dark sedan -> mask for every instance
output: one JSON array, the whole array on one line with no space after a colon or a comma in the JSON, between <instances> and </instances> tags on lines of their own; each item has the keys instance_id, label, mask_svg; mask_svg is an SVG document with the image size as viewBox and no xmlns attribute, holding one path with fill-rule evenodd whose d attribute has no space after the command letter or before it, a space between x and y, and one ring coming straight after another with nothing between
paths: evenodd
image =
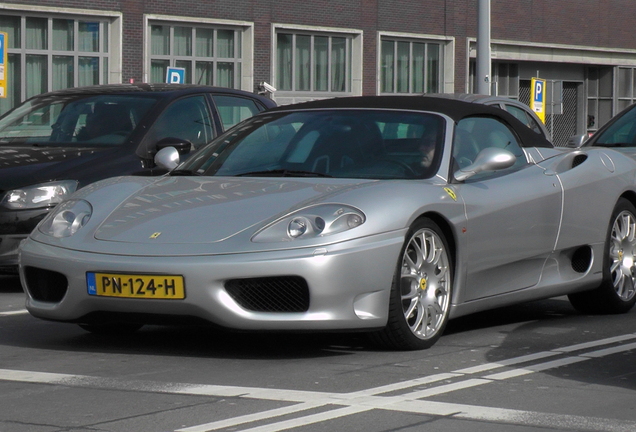
<instances>
[{"instance_id":1,"label":"dark sedan","mask_svg":"<svg viewBox=\"0 0 636 432\"><path fill-rule=\"evenodd\" d=\"M0 118L0 273L17 270L18 246L52 207L80 188L98 180L121 175L155 175L165 172L154 166L153 157L159 149L169 146L177 148L182 158L242 120L275 105L273 101L255 94L237 90L204 86L184 85L119 84L69 89L43 94L30 99Z\"/></svg>"}]
</instances>

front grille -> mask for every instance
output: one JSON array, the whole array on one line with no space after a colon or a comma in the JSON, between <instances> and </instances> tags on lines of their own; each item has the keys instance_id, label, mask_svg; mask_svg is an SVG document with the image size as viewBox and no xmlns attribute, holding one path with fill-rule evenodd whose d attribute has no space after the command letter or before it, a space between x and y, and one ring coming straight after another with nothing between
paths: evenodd
<instances>
[{"instance_id":1,"label":"front grille","mask_svg":"<svg viewBox=\"0 0 636 432\"><path fill-rule=\"evenodd\" d=\"M60 302L66 293L68 288L68 283L67 279L63 274L53 271L32 267L25 267L24 272L26 284L26 288L33 299L38 301L55 303Z\"/></svg>"},{"instance_id":2,"label":"front grille","mask_svg":"<svg viewBox=\"0 0 636 432\"><path fill-rule=\"evenodd\" d=\"M246 279L238 279L230 280L225 283L226 292L242 307L250 311L263 312L306 312L309 308L309 290L306 282L303 278L296 276L280 276L276 277L269 277Z\"/></svg>"}]
</instances>

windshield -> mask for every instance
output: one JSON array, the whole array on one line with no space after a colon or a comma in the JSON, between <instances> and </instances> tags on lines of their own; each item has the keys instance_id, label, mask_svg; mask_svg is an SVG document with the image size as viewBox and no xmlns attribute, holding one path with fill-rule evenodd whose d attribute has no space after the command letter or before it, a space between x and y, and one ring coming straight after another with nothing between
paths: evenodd
<instances>
[{"instance_id":1,"label":"windshield","mask_svg":"<svg viewBox=\"0 0 636 432\"><path fill-rule=\"evenodd\" d=\"M156 102L156 98L128 95L93 95L89 96L50 96L32 99L12 111L0 120L0 144L21 144L51 146L59 145L88 146L116 146L124 143L143 117Z\"/></svg>"},{"instance_id":2,"label":"windshield","mask_svg":"<svg viewBox=\"0 0 636 432\"><path fill-rule=\"evenodd\" d=\"M600 133L590 145L594 145L614 147L627 146L629 147L636 146L636 105L620 117L604 131Z\"/></svg>"},{"instance_id":3,"label":"windshield","mask_svg":"<svg viewBox=\"0 0 636 432\"><path fill-rule=\"evenodd\" d=\"M266 114L248 120L217 139L172 172L177 175L189 174L227 176L314 176L344 178L401 179L432 177L436 172L441 157L445 120L434 114L381 110L321 110Z\"/></svg>"}]
</instances>

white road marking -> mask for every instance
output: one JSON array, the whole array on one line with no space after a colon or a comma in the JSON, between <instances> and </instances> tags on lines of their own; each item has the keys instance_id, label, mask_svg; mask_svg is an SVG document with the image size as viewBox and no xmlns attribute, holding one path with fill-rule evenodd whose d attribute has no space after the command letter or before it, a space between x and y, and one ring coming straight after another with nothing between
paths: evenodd
<instances>
[{"instance_id":1,"label":"white road marking","mask_svg":"<svg viewBox=\"0 0 636 432\"><path fill-rule=\"evenodd\" d=\"M22 309L22 310L0 312L0 316L11 316L15 315L28 314L28 312L26 309Z\"/></svg>"},{"instance_id":2,"label":"white road marking","mask_svg":"<svg viewBox=\"0 0 636 432\"><path fill-rule=\"evenodd\" d=\"M636 349L636 342L619 344L636 338L636 334L627 334L620 336L574 345L486 364L350 393L337 393L249 387L206 385L144 381L126 381L92 376L0 369L0 380L79 387L173 394L180 394L243 398L289 402L294 405L180 429L176 432L203 432L249 424L258 421L271 421L281 416L305 412L327 406L337 406L323 411L243 430L245 432L276 432L338 418L376 409L449 417L467 420L536 427L557 427L565 430L607 432L633 432L636 428L636 421L630 421L567 415L423 400L424 398L513 378ZM454 379L459 381L437 385L426 389L389 396L380 395ZM501 368L524 364L531 363L521 367L478 377L473 375ZM564 355L568 356L539 363L532 363L541 360Z\"/></svg>"}]
</instances>

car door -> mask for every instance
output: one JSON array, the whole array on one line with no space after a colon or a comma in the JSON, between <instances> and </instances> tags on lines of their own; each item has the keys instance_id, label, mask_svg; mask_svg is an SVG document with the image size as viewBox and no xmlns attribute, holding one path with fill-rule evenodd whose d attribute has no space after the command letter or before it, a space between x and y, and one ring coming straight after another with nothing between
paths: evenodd
<instances>
[{"instance_id":1,"label":"car door","mask_svg":"<svg viewBox=\"0 0 636 432\"><path fill-rule=\"evenodd\" d=\"M481 172L456 187L465 202L467 218L465 232L467 246L464 253L466 289L462 302L502 294L530 287L538 283L545 260L554 247L559 227L561 212L561 189L556 178L544 175L541 168L529 163L513 131L500 119L492 117L473 117L460 121L456 129L469 132L474 141L470 145L477 146L477 152L487 147L500 147L510 151L518 158L512 167L498 172Z\"/></svg>"}]
</instances>

